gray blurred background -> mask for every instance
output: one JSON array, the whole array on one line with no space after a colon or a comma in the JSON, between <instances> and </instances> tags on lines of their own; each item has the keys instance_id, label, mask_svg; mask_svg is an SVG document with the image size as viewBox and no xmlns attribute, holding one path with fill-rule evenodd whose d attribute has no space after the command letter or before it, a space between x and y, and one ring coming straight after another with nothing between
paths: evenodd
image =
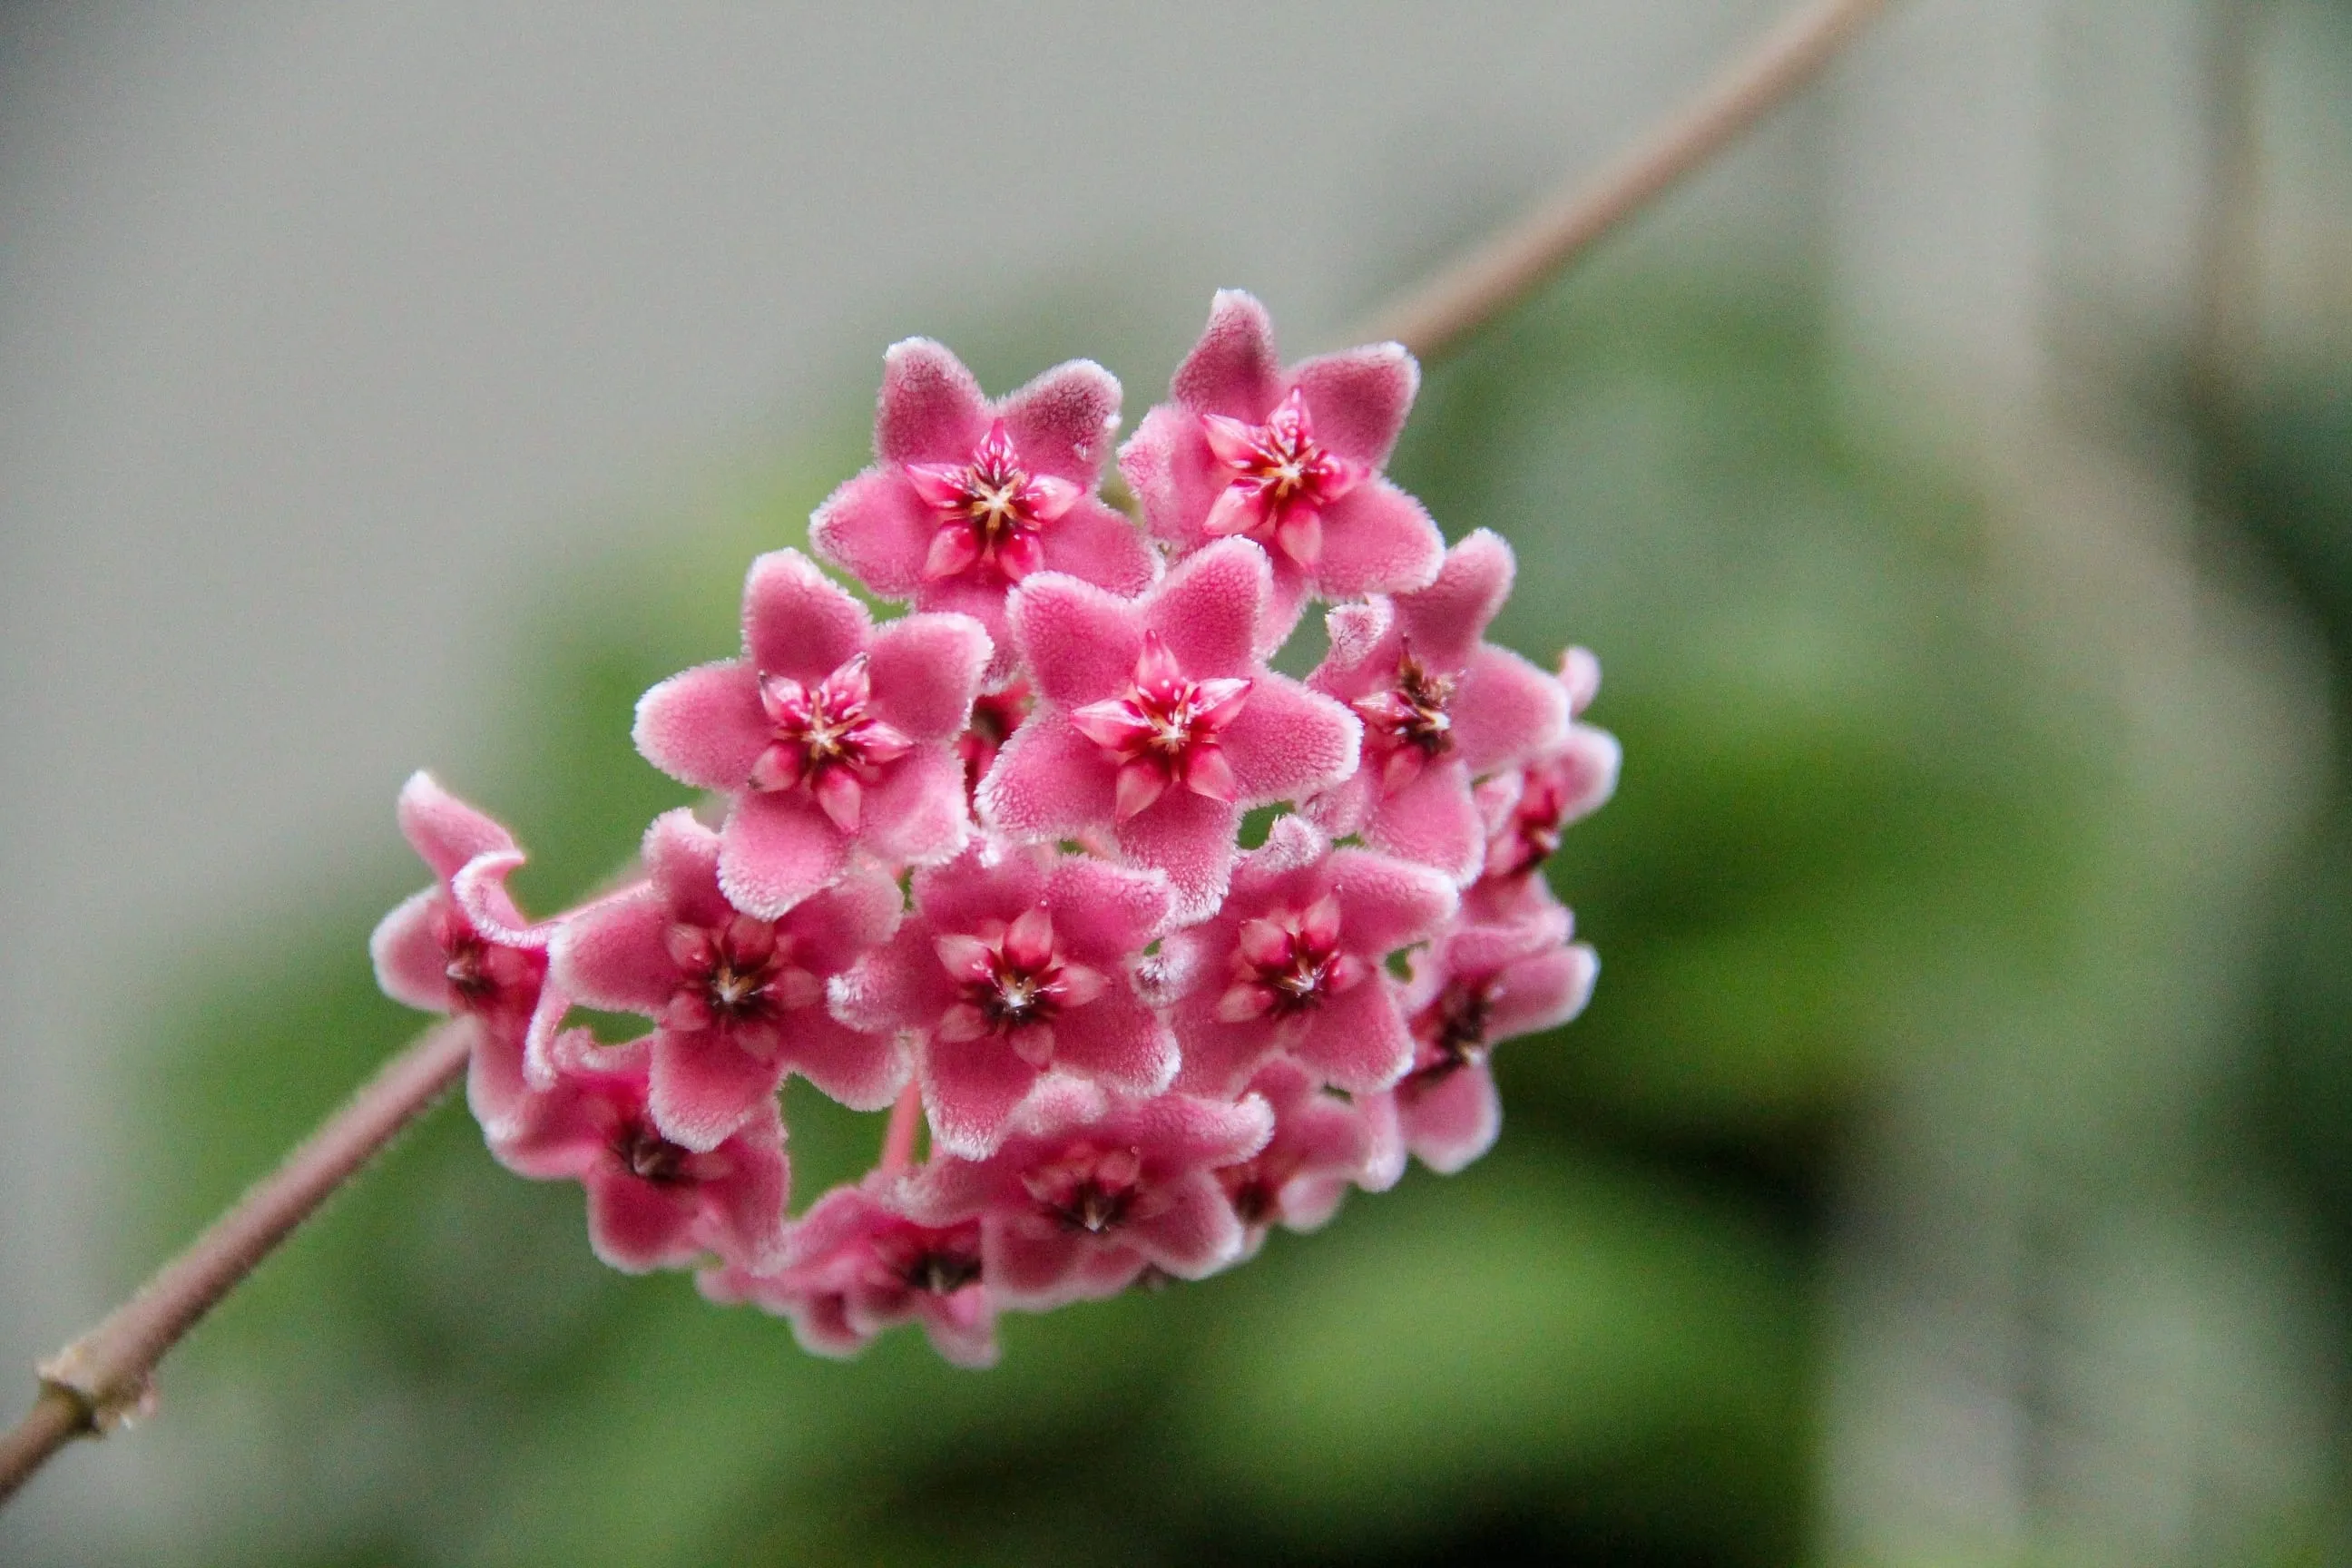
<instances>
[{"instance_id":1,"label":"gray blurred background","mask_svg":"<svg viewBox=\"0 0 2352 1568\"><path fill-rule=\"evenodd\" d=\"M120 1238L142 1195L151 1030L197 954L263 941L324 868L386 864L392 795L420 763L461 784L492 751L520 606L556 574L751 500L780 461L858 435L884 344L917 331L971 346L999 384L1070 353L1110 358L1139 416L1225 284L1265 298L1297 353L1336 343L1391 289L1665 112L1781 9L1760 3L856 6L258 5L214 1L170 8L18 4L0 10L0 1368L26 1366L100 1310L152 1258ZM2352 91L2343 11L2316 0L1905 0L1815 93L1608 246L1596 274L1801 285L1817 303L1838 417L1979 493L2003 637L2048 655L2118 716L2109 753L2151 785L2091 828L2149 851L2101 921L2066 941L2123 952L2097 984L1947 975L1986 1047L1894 1068L1842 1121L1823 1201L1806 1534L1823 1561L2217 1563L2220 1542L2338 1542L2344 1323L2326 1248L2222 1187L2152 1211L2109 1201L2166 1166L2172 1113L2231 1074L2272 888L2328 789L2333 725L2326 640L2257 551L2207 540L2200 467L2144 416L2147 364L2189 362L2191 386L2352 356ZM215 1481L250 1436L264 1366L181 1393L136 1436L66 1455L0 1525L11 1560L100 1563L237 1552ZM2039 1163L2074 1095L2102 1106L2094 1195ZM2084 1066L2057 1083L2025 1068L2059 1037Z\"/></svg>"}]
</instances>

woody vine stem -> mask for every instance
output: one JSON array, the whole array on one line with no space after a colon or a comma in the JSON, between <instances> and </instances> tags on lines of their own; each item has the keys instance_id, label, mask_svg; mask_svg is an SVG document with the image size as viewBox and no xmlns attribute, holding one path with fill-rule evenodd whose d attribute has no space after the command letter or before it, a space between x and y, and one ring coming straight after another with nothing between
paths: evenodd
<instances>
[{"instance_id":1,"label":"woody vine stem","mask_svg":"<svg viewBox=\"0 0 2352 1568\"><path fill-rule=\"evenodd\" d=\"M411 1121L429 1109L466 1068L476 1025L462 1017L431 1028L388 1063L268 1175L126 1302L38 1368L39 1394L30 1411L0 1442L0 1502L5 1502L55 1453L77 1436L103 1435L138 1415L149 1400L152 1370L187 1331ZM1399 342L1424 361L1453 350L1802 89L1884 7L1885 0L1816 0L1797 9L1678 112L1593 177L1578 181L1377 314L1369 336ZM890 1154L907 1160L916 1122L904 1113L893 1118Z\"/></svg>"}]
</instances>

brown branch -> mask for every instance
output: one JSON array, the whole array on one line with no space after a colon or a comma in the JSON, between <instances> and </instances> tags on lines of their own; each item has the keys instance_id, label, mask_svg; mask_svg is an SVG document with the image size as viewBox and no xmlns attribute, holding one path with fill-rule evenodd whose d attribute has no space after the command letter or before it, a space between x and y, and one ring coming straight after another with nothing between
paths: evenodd
<instances>
[{"instance_id":1,"label":"brown branch","mask_svg":"<svg viewBox=\"0 0 2352 1568\"><path fill-rule=\"evenodd\" d=\"M39 1368L42 1391L30 1414L0 1442L0 1501L5 1501L52 1454L77 1436L105 1433L140 1412L150 1398L152 1373L163 1355L211 1309L460 1075L466 1066L476 1029L470 1019L438 1025L387 1063L347 1103L130 1300Z\"/></svg>"},{"instance_id":2,"label":"brown branch","mask_svg":"<svg viewBox=\"0 0 2352 1568\"><path fill-rule=\"evenodd\" d=\"M1786 18L1678 113L1592 178L1576 183L1380 312L1364 338L1398 341L1424 360L1440 355L1522 299L1616 226L1639 211L1804 87L1879 12L1885 0L1816 0Z\"/></svg>"},{"instance_id":3,"label":"brown branch","mask_svg":"<svg viewBox=\"0 0 2352 1568\"><path fill-rule=\"evenodd\" d=\"M78 1436L104 1433L142 1411L156 1365L189 1330L465 1070L473 1026L455 1020L434 1028L393 1059L334 1116L127 1303L39 1368L41 1393L24 1420L0 1440L0 1502L4 1502L54 1453ZM1397 339L1425 358L1442 353L1519 299L1614 225L1632 215L1802 86L1883 4L1885 0L1818 0L1785 22L1678 116L1587 186L1503 233L1382 314L1375 336Z\"/></svg>"}]
</instances>

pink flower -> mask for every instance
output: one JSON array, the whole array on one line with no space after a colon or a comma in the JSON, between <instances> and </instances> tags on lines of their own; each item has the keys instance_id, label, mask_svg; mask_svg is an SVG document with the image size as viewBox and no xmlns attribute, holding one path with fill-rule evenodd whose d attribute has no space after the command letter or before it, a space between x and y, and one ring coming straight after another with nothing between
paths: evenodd
<instances>
[{"instance_id":1,"label":"pink flower","mask_svg":"<svg viewBox=\"0 0 2352 1568\"><path fill-rule=\"evenodd\" d=\"M1016 839L1063 839L1106 829L1122 858L1165 871L1175 887L1177 921L1200 920L1214 909L1232 868L1236 828L1245 806L1303 799L1353 772L1360 725L1341 705L1266 668L1257 651L1271 578L1264 552L1246 541L1229 539L1201 549L1139 599L1123 600L1068 576L1045 573L1025 582L1010 606L1011 633L1039 695L1039 707L1007 743L978 794L982 821Z\"/></svg>"},{"instance_id":2,"label":"pink flower","mask_svg":"<svg viewBox=\"0 0 2352 1568\"><path fill-rule=\"evenodd\" d=\"M1412 1065L1412 1045L1386 963L1391 952L1433 936L1457 907L1457 894L1448 879L1437 872L1365 849L1331 849L1327 838L1301 817L1278 818L1264 846L1242 858L1223 906L1213 919L1169 937L1162 948L1169 989L1181 994L1170 1016L1183 1058L1176 1086L1186 1092L1231 1098L1271 1058L1286 1056L1325 1083L1364 1093L1392 1085Z\"/></svg>"},{"instance_id":3,"label":"pink flower","mask_svg":"<svg viewBox=\"0 0 2352 1568\"><path fill-rule=\"evenodd\" d=\"M962 614L917 614L875 628L863 606L796 551L783 550L756 559L745 584L743 658L691 668L652 688L639 702L634 738L649 762L688 784L736 795L720 837L719 876L729 900L743 911L771 921L846 874L853 847L893 862L937 860L959 849L970 825L954 741L965 725L990 658L990 639L978 623Z\"/></svg>"},{"instance_id":4,"label":"pink flower","mask_svg":"<svg viewBox=\"0 0 2352 1568\"><path fill-rule=\"evenodd\" d=\"M1614 792L1622 757L1618 741L1605 731L1572 721L1560 739L1522 767L1498 775L1477 786L1477 802L1487 836L1482 870L1488 880L1523 878L1538 869L1558 848L1565 827L1603 806ZM1563 654L1559 679L1566 696L1571 719L1582 713L1599 689L1600 664L1588 650L1574 647Z\"/></svg>"},{"instance_id":5,"label":"pink flower","mask_svg":"<svg viewBox=\"0 0 2352 1568\"><path fill-rule=\"evenodd\" d=\"M419 771L406 782L398 798L397 817L402 832L438 879L387 913L371 937L370 949L379 985L394 999L423 1010L473 1016L480 1025L468 1072L468 1102L486 1129L510 1123L529 1091L523 1075L525 1054L541 1005L547 967L547 928L531 926L515 909L504 880L524 859L510 833L489 817L444 790L429 774ZM552 1028L552 1017L539 1018L541 1032Z\"/></svg>"},{"instance_id":6,"label":"pink flower","mask_svg":"<svg viewBox=\"0 0 2352 1568\"><path fill-rule=\"evenodd\" d=\"M595 1007L642 1014L657 1020L650 1043L650 1109L662 1136L695 1151L713 1149L771 1100L788 1071L799 1070L830 1096L858 1110L878 1110L891 1102L906 1075L904 1058L887 1042L838 1025L824 1010L824 983L895 931L902 907L899 889L886 871L866 864L772 922L741 913L728 903L719 887L719 837L682 808L657 818L644 838L645 883L576 913L561 930L551 947L555 984L572 1000Z\"/></svg>"},{"instance_id":7,"label":"pink flower","mask_svg":"<svg viewBox=\"0 0 2352 1568\"><path fill-rule=\"evenodd\" d=\"M814 1353L842 1358L856 1353L878 1334L908 1321L919 1322L938 1353L954 1364L978 1368L994 1364L998 1352L994 1334L995 1308L983 1286L982 1226L976 1218L936 1227L908 1219L897 1197L899 1178L877 1173L859 1184L828 1192L789 1230L782 1264L766 1273L732 1266L704 1273L698 1282L706 1297L722 1303L749 1301L791 1319L798 1342Z\"/></svg>"},{"instance_id":8,"label":"pink flower","mask_svg":"<svg viewBox=\"0 0 2352 1568\"><path fill-rule=\"evenodd\" d=\"M1117 425L1120 394L1117 381L1092 362L1076 361L1051 369L1000 403L988 402L971 374L946 347L912 338L888 351L875 428L878 463L845 484L816 511L810 532L814 549L885 598L913 599L919 608L961 611L977 617L997 641L997 676L1010 672L1003 609L1009 589L1042 569L1063 572L1126 595L1143 590L1159 569L1154 554L1133 523L1094 494Z\"/></svg>"},{"instance_id":9,"label":"pink flower","mask_svg":"<svg viewBox=\"0 0 2352 1568\"><path fill-rule=\"evenodd\" d=\"M1319 1228L1335 1214L1349 1187L1363 1177L1375 1154L1374 1128L1361 1109L1319 1088L1313 1075L1292 1061L1277 1058L1260 1069L1250 1081L1249 1091L1265 1100L1275 1114L1275 1131L1266 1145L1251 1158L1222 1167L1216 1174L1247 1234L1244 1256L1254 1255L1273 1224L1301 1233Z\"/></svg>"},{"instance_id":10,"label":"pink flower","mask_svg":"<svg viewBox=\"0 0 2352 1568\"><path fill-rule=\"evenodd\" d=\"M1444 546L1422 506L1380 474L1418 390L1419 369L1402 345L1376 344L1282 367L1265 308L1244 292L1217 294L1205 332L1174 375L1171 403L1151 409L1119 455L1120 469L1139 499L1150 531L1188 553L1220 537L1245 536L1265 546L1274 562L1274 595L1265 647L1278 646L1295 626L1308 591L1333 599L1423 587L1435 575Z\"/></svg>"},{"instance_id":11,"label":"pink flower","mask_svg":"<svg viewBox=\"0 0 2352 1568\"><path fill-rule=\"evenodd\" d=\"M905 1190L907 1214L925 1225L944 1226L976 1218L982 1223L983 1277L992 1294L1004 1304L1037 1310L1118 1293L1150 1266L1182 1279L1203 1278L1236 1259L1244 1245L1244 1228L1214 1173L1258 1152L1272 1133L1273 1115L1261 1098L1231 1104L1171 1093L1143 1100L1111 1095L1094 1084L1058 1075L1045 1081L1020 1110L1007 1139L986 1160L942 1159L913 1174Z\"/></svg>"},{"instance_id":12,"label":"pink flower","mask_svg":"<svg viewBox=\"0 0 2352 1568\"><path fill-rule=\"evenodd\" d=\"M1436 580L1423 590L1330 611L1331 652L1309 679L1310 686L1349 703L1366 727L1361 763L1354 776L1311 804L1309 813L1335 835L1360 834L1374 847L1440 868L1463 884L1475 877L1486 861L1487 835L1472 791L1472 779L1558 747L1568 731L1569 703L1561 683L1516 654L1481 640L1510 589L1515 563L1507 543L1482 529L1452 548Z\"/></svg>"},{"instance_id":13,"label":"pink flower","mask_svg":"<svg viewBox=\"0 0 2352 1568\"><path fill-rule=\"evenodd\" d=\"M775 1261L782 1250L788 1185L782 1124L772 1101L710 1150L697 1152L663 1137L649 1110L650 1048L645 1040L600 1049L586 1030L569 1030L556 1039L550 1053L559 1068L552 1088L532 1097L520 1122L490 1133L491 1152L512 1171L537 1180L578 1180L586 1191L591 1243L600 1259L632 1273L691 1263L709 1256L755 1268Z\"/></svg>"},{"instance_id":14,"label":"pink flower","mask_svg":"<svg viewBox=\"0 0 2352 1568\"><path fill-rule=\"evenodd\" d=\"M1465 923L1414 958L1406 994L1415 1049L1412 1070L1392 1090L1366 1103L1393 1163L1408 1150L1433 1170L1452 1174L1490 1149L1500 1129L1500 1109L1487 1055L1502 1040L1553 1028L1576 1016L1589 1000L1598 972L1598 958L1589 945L1572 942L1570 913L1546 897L1507 923Z\"/></svg>"},{"instance_id":15,"label":"pink flower","mask_svg":"<svg viewBox=\"0 0 2352 1568\"><path fill-rule=\"evenodd\" d=\"M864 959L833 988L835 1015L859 1028L913 1033L919 1078L935 1144L949 1152L976 1159L997 1146L1014 1110L1051 1067L1131 1093L1150 1094L1164 1089L1176 1070L1176 1048L1166 1026L1136 991L1134 966L1166 923L1171 897L1166 878L1033 845L977 849L913 877L914 911L892 942Z\"/></svg>"}]
</instances>

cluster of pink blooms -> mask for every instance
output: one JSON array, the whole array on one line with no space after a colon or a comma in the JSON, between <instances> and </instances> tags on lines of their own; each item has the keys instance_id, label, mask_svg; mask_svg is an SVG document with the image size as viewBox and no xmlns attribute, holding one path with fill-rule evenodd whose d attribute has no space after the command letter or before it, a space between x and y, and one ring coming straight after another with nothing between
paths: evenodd
<instances>
[{"instance_id":1,"label":"cluster of pink blooms","mask_svg":"<svg viewBox=\"0 0 2352 1568\"><path fill-rule=\"evenodd\" d=\"M995 1314L1116 1294L1147 1277L1202 1278L1252 1254L1271 1226L1319 1226L1350 1187L1385 1188L1412 1157L1452 1173L1490 1146L1500 1121L1488 1050L1575 1015L1597 971L1540 872L1565 826L1604 802L1617 777L1616 742L1581 721L1599 668L1576 648L1550 673L1483 639L1514 575L1508 545L1483 530L1448 549L1423 507L1381 471L1418 387L1415 362L1391 343L1282 365L1262 306L1226 292L1161 404L1117 454L1140 523L1097 493L1118 420L1119 386L1100 366L1075 361L993 403L947 349L912 339L887 353L872 466L815 512L814 552L908 614L882 622L797 550L755 560L744 588L741 656L678 673L640 700L634 737L646 758L709 799L654 821L630 883L544 922L520 913L506 883L523 858L511 835L419 773L400 798L401 826L438 879L383 921L373 946L383 986L401 1001L478 1021L467 1096L496 1157L524 1176L580 1182L597 1255L624 1270L693 1267L707 1296L788 1314L803 1344L841 1354L911 1319L955 1362L992 1360ZM782 1086L792 1073L852 1109L891 1111L876 1170L790 1215ZM1314 598L1328 601L1328 657L1302 682L1267 668ZM650 1031L612 1045L570 1019L574 1006L644 1016ZM1260 847L1238 847L1245 812L1277 807Z\"/></svg>"}]
</instances>

